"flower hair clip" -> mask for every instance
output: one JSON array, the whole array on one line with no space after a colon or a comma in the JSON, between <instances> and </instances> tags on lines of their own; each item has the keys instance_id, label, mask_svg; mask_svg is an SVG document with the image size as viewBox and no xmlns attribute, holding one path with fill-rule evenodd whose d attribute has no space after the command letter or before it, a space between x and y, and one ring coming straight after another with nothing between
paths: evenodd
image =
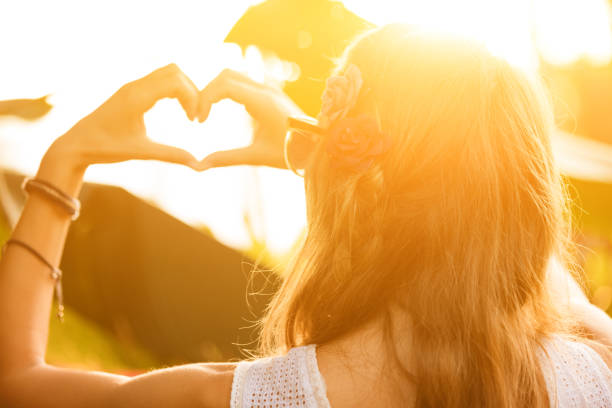
<instances>
[{"instance_id":1,"label":"flower hair clip","mask_svg":"<svg viewBox=\"0 0 612 408\"><path fill-rule=\"evenodd\" d=\"M317 124L313 118L303 117L289 117L289 130L285 141L284 154L286 167L303 178L304 171L317 144L324 143L324 147L333 167L355 172L362 172L368 169L378 158L389 150L391 142L387 135L380 131L378 123L369 114L362 114L355 117L348 117L338 120L326 129Z\"/></svg>"},{"instance_id":2,"label":"flower hair clip","mask_svg":"<svg viewBox=\"0 0 612 408\"><path fill-rule=\"evenodd\" d=\"M358 67L351 63L346 69L343 75L334 75L327 79L325 91L322 96L321 112L319 116L319 125L324 128L328 128L336 121L345 117L356 105L363 83L361 73Z\"/></svg>"},{"instance_id":3,"label":"flower hair clip","mask_svg":"<svg viewBox=\"0 0 612 408\"><path fill-rule=\"evenodd\" d=\"M299 118L295 117L289 119L289 130L285 144L285 160L287 167L303 177L307 157L317 143L322 142L331 161L333 167L352 172L364 172L382 155L391 147L390 139L380 129L380 125L371 114L364 113L354 116L350 114L357 103L363 83L360 70L352 64L346 68L344 74L332 76L327 80L326 87L322 97L322 107L318 122L310 118Z\"/></svg>"},{"instance_id":4,"label":"flower hair clip","mask_svg":"<svg viewBox=\"0 0 612 408\"><path fill-rule=\"evenodd\" d=\"M318 124L326 130L326 146L328 154L333 158L332 164L336 167L353 170L358 172L367 170L377 157L385 153L390 147L390 140L380 129L379 123L370 115L366 113L351 117L350 112L357 104L363 83L361 72L355 64L349 64L342 75L336 75L329 78L326 83L326 88L322 97L322 106Z\"/></svg>"},{"instance_id":5,"label":"flower hair clip","mask_svg":"<svg viewBox=\"0 0 612 408\"><path fill-rule=\"evenodd\" d=\"M333 167L356 172L363 172L370 168L377 159L389 150L391 143L387 135L381 132L378 124L371 115L366 114L362 114L355 117L349 117L343 118L337 121L327 130L326 149L329 156L333 159L331 163Z\"/></svg>"}]
</instances>

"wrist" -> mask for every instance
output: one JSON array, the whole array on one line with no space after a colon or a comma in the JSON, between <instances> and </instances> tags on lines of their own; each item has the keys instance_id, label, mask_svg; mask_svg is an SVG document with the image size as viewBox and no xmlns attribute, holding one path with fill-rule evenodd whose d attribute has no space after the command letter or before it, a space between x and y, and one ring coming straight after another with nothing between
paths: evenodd
<instances>
[{"instance_id":1,"label":"wrist","mask_svg":"<svg viewBox=\"0 0 612 408\"><path fill-rule=\"evenodd\" d=\"M75 155L68 151L61 149L55 142L49 149L42 159L37 173L36 178L47 182L51 184L68 195L76 198L79 194L82 186L83 178L87 166L79 164L75 159Z\"/></svg>"}]
</instances>

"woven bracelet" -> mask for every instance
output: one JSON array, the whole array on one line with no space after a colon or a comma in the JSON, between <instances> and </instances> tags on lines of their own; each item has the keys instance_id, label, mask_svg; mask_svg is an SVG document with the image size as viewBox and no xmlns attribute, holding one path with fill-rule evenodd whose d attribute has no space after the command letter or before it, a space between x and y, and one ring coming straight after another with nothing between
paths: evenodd
<instances>
[{"instance_id":1,"label":"woven bracelet","mask_svg":"<svg viewBox=\"0 0 612 408\"><path fill-rule=\"evenodd\" d=\"M63 323L64 313L63 295L62 284L62 273L60 269L52 265L42 254L26 243L20 240L14 239L9 239L4 245L2 249L3 254L9 244L17 245L25 249L37 258L51 270L50 277L54 280L55 284L54 291L58 306L57 315L58 319Z\"/></svg>"}]
</instances>

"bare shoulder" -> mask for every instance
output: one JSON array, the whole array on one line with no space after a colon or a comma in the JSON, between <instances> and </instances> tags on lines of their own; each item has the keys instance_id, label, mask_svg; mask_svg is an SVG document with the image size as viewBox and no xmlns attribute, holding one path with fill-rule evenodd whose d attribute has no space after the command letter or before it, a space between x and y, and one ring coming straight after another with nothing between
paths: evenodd
<instances>
[{"instance_id":1,"label":"bare shoulder","mask_svg":"<svg viewBox=\"0 0 612 408\"><path fill-rule=\"evenodd\" d=\"M207 363L203 364L198 364L198 369L205 372L207 386L206 390L202 390L202 398L203 406L208 407L215 407L226 408L230 406L231 391L234 373L237 363Z\"/></svg>"},{"instance_id":2,"label":"bare shoulder","mask_svg":"<svg viewBox=\"0 0 612 408\"><path fill-rule=\"evenodd\" d=\"M602 358L602 359L606 364L609 369L612 370L612 347L608 346L597 341L592 341L587 344Z\"/></svg>"},{"instance_id":3,"label":"bare shoulder","mask_svg":"<svg viewBox=\"0 0 612 408\"><path fill-rule=\"evenodd\" d=\"M119 385L114 395L112 406L130 407L153 406L145 403L145 401L155 401L154 406L175 406L201 408L226 408L230 406L231 391L233 376L237 363L196 363L155 370L127 380Z\"/></svg>"}]
</instances>

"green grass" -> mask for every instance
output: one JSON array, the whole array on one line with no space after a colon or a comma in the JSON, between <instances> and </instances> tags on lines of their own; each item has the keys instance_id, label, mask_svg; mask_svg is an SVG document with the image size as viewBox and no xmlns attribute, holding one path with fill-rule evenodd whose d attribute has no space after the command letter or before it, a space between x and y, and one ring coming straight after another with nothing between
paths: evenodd
<instances>
[{"instance_id":1,"label":"green grass","mask_svg":"<svg viewBox=\"0 0 612 408\"><path fill-rule=\"evenodd\" d=\"M123 372L133 370L147 370L159 366L157 360L144 350L135 345L131 345L120 342L111 334L94 323L78 314L75 310L68 308L65 312L64 323L59 322L55 314L55 308L53 308L50 323L49 341L47 351L47 362L63 366L78 367L116 372Z\"/></svg>"},{"instance_id":2,"label":"green grass","mask_svg":"<svg viewBox=\"0 0 612 408\"><path fill-rule=\"evenodd\" d=\"M604 183L591 182L571 179L570 190L574 204L574 218L576 226L580 232L578 239L579 244L583 246L582 252L584 256L584 270L588 279L591 292L591 301L612 315L612 185Z\"/></svg>"},{"instance_id":3,"label":"green grass","mask_svg":"<svg viewBox=\"0 0 612 408\"><path fill-rule=\"evenodd\" d=\"M64 322L60 323L55 315L56 310L53 306L50 322L49 339L47 350L47 362L63 366L97 369L114 372L127 372L145 370L159 366L159 362L145 350L135 345L119 341L110 333L91 321L85 318L71 308L66 308ZM10 231L6 223L0 217L0 245L4 243L8 238Z\"/></svg>"}]
</instances>

